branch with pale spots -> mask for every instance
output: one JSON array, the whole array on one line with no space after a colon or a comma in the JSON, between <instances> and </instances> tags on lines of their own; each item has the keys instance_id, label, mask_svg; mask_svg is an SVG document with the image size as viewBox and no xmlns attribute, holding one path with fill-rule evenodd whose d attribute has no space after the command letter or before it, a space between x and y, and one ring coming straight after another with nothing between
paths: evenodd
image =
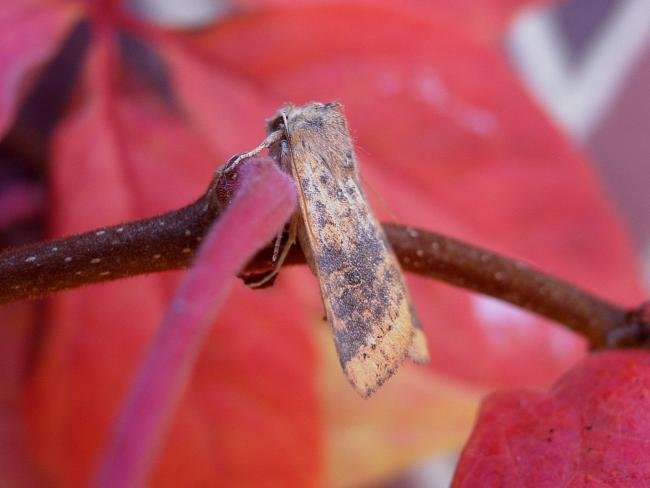
<instances>
[{"instance_id":1,"label":"branch with pale spots","mask_svg":"<svg viewBox=\"0 0 650 488\"><path fill-rule=\"evenodd\" d=\"M233 171L228 178L215 178L206 192L197 201L183 208L150 218L103 228L65 238L7 250L0 254L0 303L45 296L51 293L84 285L138 275L186 268L190 265L203 236L228 203L237 172ZM625 309L593 295L579 288L534 269L525 264L436 233L392 224L383 224L387 236L404 270L497 298L562 324L585 337L594 349L621 347L650 347L650 306L646 303L634 309ZM254 281L274 270L272 242L243 269L242 276L246 281ZM305 264L305 259L299 246L293 246L284 265Z\"/></svg>"}]
</instances>

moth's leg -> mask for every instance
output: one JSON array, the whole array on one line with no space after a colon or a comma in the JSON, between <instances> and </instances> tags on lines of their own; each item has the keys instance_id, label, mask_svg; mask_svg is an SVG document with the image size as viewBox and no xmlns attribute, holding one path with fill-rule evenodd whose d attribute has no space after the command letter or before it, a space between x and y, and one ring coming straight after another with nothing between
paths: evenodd
<instances>
[{"instance_id":1,"label":"moth's leg","mask_svg":"<svg viewBox=\"0 0 650 488\"><path fill-rule=\"evenodd\" d=\"M276 240L275 240L273 253L272 257L272 261L275 263L277 260L280 252L280 248L284 231L284 229L281 229L276 236Z\"/></svg>"},{"instance_id":2,"label":"moth's leg","mask_svg":"<svg viewBox=\"0 0 650 488\"><path fill-rule=\"evenodd\" d=\"M265 149L270 147L272 145L281 140L284 135L284 130L276 130L270 134L255 148L245 153L238 154L229 159L229 161L219 170L218 170L221 175L228 173L238 165L242 161L248 158L255 156Z\"/></svg>"},{"instance_id":3,"label":"moth's leg","mask_svg":"<svg viewBox=\"0 0 650 488\"><path fill-rule=\"evenodd\" d=\"M274 257L275 265L273 270L261 280L247 285L251 288L261 287L279 273L279 271L285 260L292 245L296 243L298 225L300 217L295 213L291 220L289 226L289 233L288 238L281 253L275 262L276 253L274 249ZM279 240L276 240L276 246L279 246Z\"/></svg>"}]
</instances>

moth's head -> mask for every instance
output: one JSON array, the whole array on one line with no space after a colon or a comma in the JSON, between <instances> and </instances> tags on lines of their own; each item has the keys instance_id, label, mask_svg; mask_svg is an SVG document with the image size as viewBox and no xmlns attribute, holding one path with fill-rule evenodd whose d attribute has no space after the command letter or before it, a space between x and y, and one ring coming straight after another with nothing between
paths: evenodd
<instances>
[{"instance_id":1,"label":"moth's head","mask_svg":"<svg viewBox=\"0 0 650 488\"><path fill-rule=\"evenodd\" d=\"M322 103L320 102L311 102L301 106L296 106L292 104L287 104L279 110L275 117L267 122L267 131L270 133L277 130L287 129L290 133L297 129L318 129L332 122L337 122L343 119L341 112L343 107L337 102Z\"/></svg>"}]
</instances>

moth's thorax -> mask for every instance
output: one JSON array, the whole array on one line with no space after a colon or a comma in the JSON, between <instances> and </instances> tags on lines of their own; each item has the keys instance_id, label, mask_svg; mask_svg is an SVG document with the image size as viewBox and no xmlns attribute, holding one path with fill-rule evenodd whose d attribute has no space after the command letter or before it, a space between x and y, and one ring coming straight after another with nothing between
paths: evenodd
<instances>
[{"instance_id":1,"label":"moth's thorax","mask_svg":"<svg viewBox=\"0 0 650 488\"><path fill-rule=\"evenodd\" d=\"M341 113L341 106L337 103L319 103L315 102L300 107L288 106L283 109L286 119L287 129L290 134L296 131L306 130L313 132L327 132L333 130L340 131L346 129L345 124L345 120Z\"/></svg>"},{"instance_id":2,"label":"moth's thorax","mask_svg":"<svg viewBox=\"0 0 650 488\"><path fill-rule=\"evenodd\" d=\"M292 150L292 155L311 167L313 172L319 176L324 169L333 178L342 181L349 177L358 178L357 171L357 163L345 118L342 112L342 106L336 102L326 103L313 102L299 107L288 105L279 110L278 116L268 125L270 130L283 128Z\"/></svg>"}]
</instances>

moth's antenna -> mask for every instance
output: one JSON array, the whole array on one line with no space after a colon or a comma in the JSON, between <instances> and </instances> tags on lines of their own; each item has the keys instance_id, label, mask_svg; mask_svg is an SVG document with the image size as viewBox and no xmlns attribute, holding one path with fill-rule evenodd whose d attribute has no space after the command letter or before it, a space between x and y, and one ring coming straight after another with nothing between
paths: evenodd
<instances>
[{"instance_id":1,"label":"moth's antenna","mask_svg":"<svg viewBox=\"0 0 650 488\"><path fill-rule=\"evenodd\" d=\"M399 222L404 221L398 217L396 213L388 204L378 191L371 185L367 179L365 179L361 171L359 171L358 174L360 181L363 187L368 189L370 194L379 202L381 209L385 211L391 219L395 222ZM355 152L360 153L372 157L372 153L363 147L364 146L354 144L354 148ZM360 160L358 159L358 160L360 164ZM355 142L353 139L353 143Z\"/></svg>"}]
</instances>

